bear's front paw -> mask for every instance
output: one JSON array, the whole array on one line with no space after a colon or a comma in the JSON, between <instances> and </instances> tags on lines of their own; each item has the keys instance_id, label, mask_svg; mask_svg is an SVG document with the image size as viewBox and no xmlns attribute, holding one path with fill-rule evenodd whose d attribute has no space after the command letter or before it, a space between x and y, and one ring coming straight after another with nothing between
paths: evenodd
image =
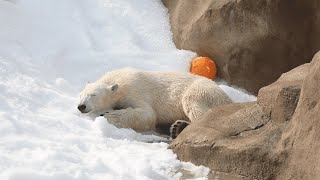
<instances>
[{"instance_id":1,"label":"bear's front paw","mask_svg":"<svg viewBox=\"0 0 320 180\"><path fill-rule=\"evenodd\" d=\"M112 124L119 128L120 128L124 127L125 123L124 120L124 116L129 112L125 109L120 109L122 110L117 110L105 113L104 116L110 124Z\"/></svg>"}]
</instances>

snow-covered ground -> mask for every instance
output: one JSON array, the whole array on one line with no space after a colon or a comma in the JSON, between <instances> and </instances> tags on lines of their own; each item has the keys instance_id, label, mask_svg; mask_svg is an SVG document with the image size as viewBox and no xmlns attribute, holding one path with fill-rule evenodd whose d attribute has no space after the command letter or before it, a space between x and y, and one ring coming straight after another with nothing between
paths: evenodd
<instances>
[{"instance_id":1,"label":"snow-covered ground","mask_svg":"<svg viewBox=\"0 0 320 180\"><path fill-rule=\"evenodd\" d=\"M155 135L143 135L128 129L118 129L108 123L102 118L98 118L93 122L79 115L76 109L78 94L87 81L93 81L109 70L129 66L147 70L170 71L187 71L190 60L195 54L187 51L177 50L173 44L166 10L160 0L70 0L66 1L46 0L0 0L0 145L0 179L25 180L98 179L178 179L182 175L179 171L183 169L187 170L196 177L205 178L208 172L208 168L195 166L190 163L179 161L171 150L167 149L166 139ZM235 101L250 101L256 98L222 84L221 86Z\"/></svg>"}]
</instances>

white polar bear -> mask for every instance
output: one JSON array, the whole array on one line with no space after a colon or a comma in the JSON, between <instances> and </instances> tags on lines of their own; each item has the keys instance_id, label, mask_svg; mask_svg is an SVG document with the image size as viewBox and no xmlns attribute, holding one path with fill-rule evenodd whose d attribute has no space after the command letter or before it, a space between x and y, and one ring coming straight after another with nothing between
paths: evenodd
<instances>
[{"instance_id":1,"label":"white polar bear","mask_svg":"<svg viewBox=\"0 0 320 180\"><path fill-rule=\"evenodd\" d=\"M131 128L137 131L144 131L155 130L157 124L171 124L175 123L171 130L181 132L183 128L187 125L186 122L192 122L201 118L207 110L215 106L232 102L231 100L214 81L195 75L187 73L167 72L149 72L128 68L108 72L101 78L93 83L88 83L80 95L80 102L78 108L82 113L90 113L96 116L103 114L110 123L120 128ZM184 121L176 121L178 120L186 120Z\"/></svg>"}]
</instances>

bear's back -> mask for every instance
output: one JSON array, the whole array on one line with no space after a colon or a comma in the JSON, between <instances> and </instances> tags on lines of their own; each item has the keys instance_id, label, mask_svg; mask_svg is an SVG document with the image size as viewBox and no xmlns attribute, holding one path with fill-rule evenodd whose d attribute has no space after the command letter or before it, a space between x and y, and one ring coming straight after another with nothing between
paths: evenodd
<instances>
[{"instance_id":1,"label":"bear's back","mask_svg":"<svg viewBox=\"0 0 320 180\"><path fill-rule=\"evenodd\" d=\"M188 87L191 83L198 79L203 77L198 76L190 74L191 73L171 72L159 72L145 71L133 68L122 68L124 69L119 69L111 71L105 74L100 80L105 82L109 84L118 83L118 84L129 85L133 83L138 83L138 85L144 85L143 88L152 88L154 91L154 87L161 88L170 88L177 87L177 89L183 89L184 87Z\"/></svg>"}]
</instances>

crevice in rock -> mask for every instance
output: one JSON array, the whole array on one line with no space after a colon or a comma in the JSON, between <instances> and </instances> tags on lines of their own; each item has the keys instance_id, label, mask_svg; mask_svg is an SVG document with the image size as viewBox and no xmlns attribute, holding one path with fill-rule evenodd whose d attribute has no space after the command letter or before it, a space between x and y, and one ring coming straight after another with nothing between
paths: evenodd
<instances>
[{"instance_id":1,"label":"crevice in rock","mask_svg":"<svg viewBox=\"0 0 320 180\"><path fill-rule=\"evenodd\" d=\"M239 136L243 133L245 132L254 131L259 129L263 127L267 124L268 124L269 121L263 124L261 124L251 129L247 129L236 133L235 134L231 134L230 137L234 137Z\"/></svg>"}]
</instances>

